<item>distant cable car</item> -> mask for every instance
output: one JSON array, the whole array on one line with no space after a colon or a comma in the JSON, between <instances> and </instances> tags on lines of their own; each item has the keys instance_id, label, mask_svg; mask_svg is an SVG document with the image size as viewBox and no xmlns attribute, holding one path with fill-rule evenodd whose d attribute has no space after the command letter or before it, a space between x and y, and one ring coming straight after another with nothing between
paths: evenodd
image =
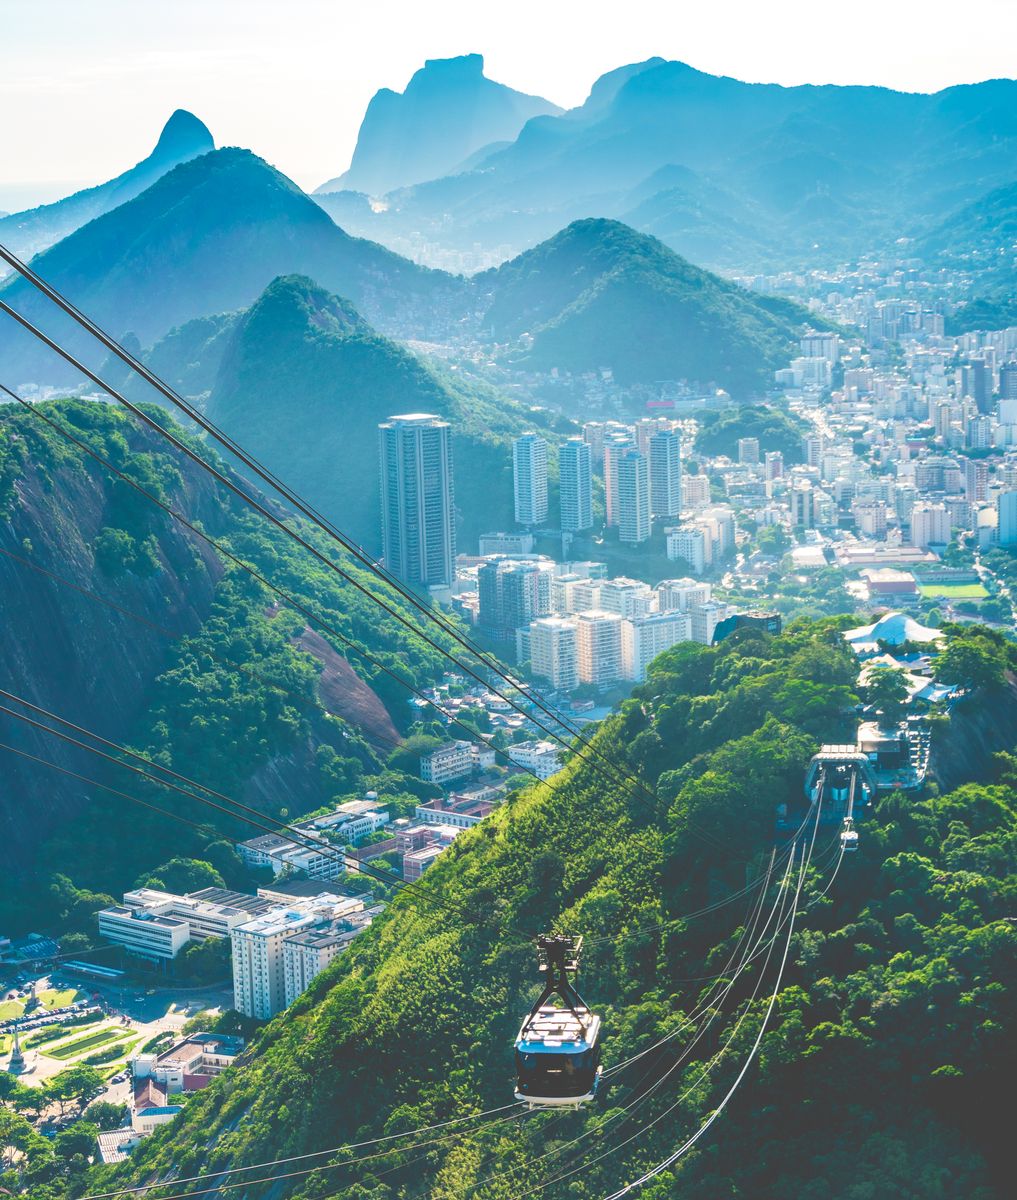
<instances>
[{"instance_id":1,"label":"distant cable car","mask_svg":"<svg viewBox=\"0 0 1017 1200\"><path fill-rule=\"evenodd\" d=\"M846 816L840 837L841 848L843 852L852 852L857 850L858 846L859 835L853 827L853 819Z\"/></svg>"},{"instance_id":2,"label":"distant cable car","mask_svg":"<svg viewBox=\"0 0 1017 1200\"><path fill-rule=\"evenodd\" d=\"M537 938L539 970L546 975L545 987L523 1023L515 1045L515 1056L517 1072L516 1099L534 1106L576 1107L595 1098L601 1075L599 1038L601 1026L600 1017L591 1012L570 981L569 975L578 969L582 938L551 935Z\"/></svg>"}]
</instances>

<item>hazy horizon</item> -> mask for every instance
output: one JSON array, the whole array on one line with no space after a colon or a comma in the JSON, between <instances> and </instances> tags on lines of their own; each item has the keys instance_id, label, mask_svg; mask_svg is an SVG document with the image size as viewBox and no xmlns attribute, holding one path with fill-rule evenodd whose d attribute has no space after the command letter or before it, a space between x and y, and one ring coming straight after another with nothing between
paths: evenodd
<instances>
[{"instance_id":1,"label":"hazy horizon","mask_svg":"<svg viewBox=\"0 0 1017 1200\"><path fill-rule=\"evenodd\" d=\"M309 190L347 168L366 104L381 86L401 91L425 59L480 52L489 78L569 107L582 103L595 79L608 70L656 55L753 82L873 84L920 92L1012 74L1017 8L1003 0L972 0L946 38L951 9L941 3L923 4L919 16L867 0L855 6L850 23L817 31L814 4L791 0L763 8L738 0L721 0L706 11L661 13L659 2L632 0L623 27L600 17L612 11L600 3L554 8L523 0L513 6L511 20L458 0L441 0L426 11L403 3L378 3L371 12L345 12L327 0L291 0L282 19L278 4L263 0L243 4L243 25L237 24L238 4L182 0L138 6L127 0L99 0L84 7L67 0L5 0L6 70L0 78L0 98L18 117L0 129L0 207L14 212L116 176L149 153L172 110L186 108L207 124L217 144L249 146Z\"/></svg>"}]
</instances>

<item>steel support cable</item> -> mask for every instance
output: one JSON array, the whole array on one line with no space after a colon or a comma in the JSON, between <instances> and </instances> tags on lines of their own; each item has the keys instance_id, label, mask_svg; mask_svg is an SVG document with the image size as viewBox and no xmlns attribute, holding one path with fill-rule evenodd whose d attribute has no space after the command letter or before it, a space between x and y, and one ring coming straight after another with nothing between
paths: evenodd
<instances>
[{"instance_id":1,"label":"steel support cable","mask_svg":"<svg viewBox=\"0 0 1017 1200\"><path fill-rule=\"evenodd\" d=\"M684 1018L676 1029L629 1059L613 1066L604 1073L604 1078L609 1078L678 1035L692 1021L696 1010ZM731 965L739 949L744 943L746 936L744 932L736 945L735 950L722 970L711 974L694 977L682 977L672 978L672 982L695 983L703 983L726 979L730 971ZM760 947L765 931L765 926L764 931L752 949L737 969L739 973L762 953ZM791 843L792 850L797 839L802 833L812 814L810 812L800 824ZM771 854L770 865L765 875L756 880L750 887L756 886L761 880L768 881L773 869L775 850ZM667 927L665 925L650 927L643 927L651 931ZM765 892L765 887L756 903L760 906ZM822 894L825 895L834 880L832 878ZM667 924L676 923L684 919L679 917ZM598 941L619 939L594 939L592 945ZM704 1009L709 1001L703 1001L700 1007ZM816 826L818 829L819 815L817 810L816 817ZM812 849L810 845L809 856L809 863L812 858ZM719 907L728 901L723 901L712 907ZM644 930L637 930L632 933L637 935ZM812 844L814 846L815 836L814 830ZM693 913L689 916L697 916L701 913ZM809 908L812 902L804 907ZM778 928L774 933L780 933Z\"/></svg>"},{"instance_id":2,"label":"steel support cable","mask_svg":"<svg viewBox=\"0 0 1017 1200\"><path fill-rule=\"evenodd\" d=\"M703 1002L698 1013L689 1014L685 1025L698 1025L696 1033L677 1058L651 1086L644 1091L638 1091L653 1072L652 1067L644 1071L637 1081L629 1089L630 1101L617 1109L613 1109L601 1123L585 1130L576 1137L530 1160L524 1165L488 1176L468 1189L467 1195L492 1182L516 1176L535 1163L558 1157L588 1137L598 1136L614 1121L627 1120L640 1105L649 1100L688 1059L695 1048L717 1018L723 1014L722 1005L734 987L741 972L740 967L734 977L718 990L716 995L709 1003ZM736 950L749 941L757 925L762 905L761 901L753 901L751 924L747 924L745 932ZM782 901L779 893L756 944L764 939L775 911ZM639 1059L643 1055L637 1055L604 1074L605 1079ZM775 929L771 942L778 935ZM546 1131L547 1126L542 1126L541 1133Z\"/></svg>"},{"instance_id":3,"label":"steel support cable","mask_svg":"<svg viewBox=\"0 0 1017 1200\"><path fill-rule=\"evenodd\" d=\"M126 484L276 595L307 619L351 649L357 654L436 710L441 716L445 715L438 704L407 680L381 662L326 621L269 580L227 548L224 544L212 537L141 485L110 461L51 417L1 383L0 390L10 396L32 415L101 465L115 477ZM450 723L462 729L472 739L479 740L475 730L452 717ZM553 791L559 786L541 779L530 768L521 769Z\"/></svg>"},{"instance_id":4,"label":"steel support cable","mask_svg":"<svg viewBox=\"0 0 1017 1200\"><path fill-rule=\"evenodd\" d=\"M235 807L239 811L233 815L240 817L240 812L250 813L256 818L272 820L259 810L153 761L141 754L106 738L23 698L0 688L0 698L15 702L32 711L92 739L98 743L166 775L171 779ZM330 855L341 857L345 863L351 861L361 864L340 847L319 836L284 822L279 822L276 828L290 834L295 840L300 839L302 848L326 850ZM140 774L163 786L172 786L160 777L143 770ZM24 720L20 714L0 704L0 711ZM383 871L384 882L404 882ZM44 724L32 722L40 728L61 735ZM134 770L130 765L113 758L118 765ZM82 748L92 750L88 745L69 738ZM181 793L195 799L201 798L186 791Z\"/></svg>"},{"instance_id":5,"label":"steel support cable","mask_svg":"<svg viewBox=\"0 0 1017 1200\"><path fill-rule=\"evenodd\" d=\"M844 849L842 845L840 850L834 870L830 878L823 891L809 901L806 907L811 907L820 901L827 895L836 879L844 858Z\"/></svg>"},{"instance_id":6,"label":"steel support cable","mask_svg":"<svg viewBox=\"0 0 1017 1200\"><path fill-rule=\"evenodd\" d=\"M196 424L238 458L262 480L276 491L294 508L355 556L362 564L476 657L482 664L531 701L572 735L591 748L591 743L556 710L547 705L539 694L521 687L500 662L458 629L433 605L425 602L391 572L286 484L266 466L159 377L29 266L0 244L0 256L32 285ZM633 781L644 787L634 776L628 776Z\"/></svg>"},{"instance_id":7,"label":"steel support cable","mask_svg":"<svg viewBox=\"0 0 1017 1200\"><path fill-rule=\"evenodd\" d=\"M295 1171L233 1182L228 1181L230 1175L266 1164L257 1164L250 1167L228 1168L187 1179L158 1182L79 1197L75 1200L106 1200L142 1192L147 1194L153 1189L174 1187L181 1183L203 1179L225 1177L227 1181L196 1189L152 1198L152 1200L193 1200L219 1193L266 1183L276 1183L342 1167L353 1165L424 1147L443 1144L469 1134L471 1130L463 1130L401 1147L395 1146L370 1154L353 1156L334 1163L325 1163ZM454 1121L430 1127L336 1148L304 1156L276 1160L276 1166L308 1157L375 1145L425 1131L429 1128L440 1129ZM484 1123L483 1129L520 1120L529 1115L529 1110L524 1110ZM497 1112L520 1106L513 1104L489 1112ZM476 1117L462 1118L463 1122L479 1119L480 1113Z\"/></svg>"},{"instance_id":8,"label":"steel support cable","mask_svg":"<svg viewBox=\"0 0 1017 1200\"><path fill-rule=\"evenodd\" d=\"M462 731L476 743L489 746L473 728L454 717L447 717L440 705L410 681L396 672L263 575L227 548L225 544L212 537L133 479L59 423L0 382L0 390L16 401L32 415L92 458L118 479L133 489L229 561L276 595L295 611L322 630L335 638L365 661L404 687L412 694L434 709L444 720ZM547 784L533 769L514 764L538 782ZM497 754L508 760L507 752L490 747Z\"/></svg>"},{"instance_id":9,"label":"steel support cable","mask_svg":"<svg viewBox=\"0 0 1017 1200\"><path fill-rule=\"evenodd\" d=\"M510 706L547 736L592 766L595 762L554 729L547 727L467 664L462 662L421 628L314 546L255 497L251 495L110 385L52 338L0 298L0 309L115 399L139 420L166 440L250 507L288 536L319 561L371 600L433 649ZM604 764L599 770L617 787L622 783L632 783L656 803L656 795L642 782L623 775L615 775L616 765L594 745L584 740L583 744ZM724 845L703 830L690 826L705 840L722 850ZM378 574L367 559L368 571Z\"/></svg>"},{"instance_id":10,"label":"steel support cable","mask_svg":"<svg viewBox=\"0 0 1017 1200\"><path fill-rule=\"evenodd\" d=\"M551 1177L527 1190L515 1193L506 1200L520 1200L543 1190L552 1184L580 1173L602 1160L611 1156L624 1146L629 1144L655 1125L683 1102L713 1070L729 1049L757 995L769 961L770 954L758 978L751 997L738 1018L730 1036L722 1049L708 1062L690 1087L683 1092L675 1102L649 1122L616 1146L604 1151L580 1166ZM793 859L789 858L779 895L773 911L780 905L782 918L787 896L787 883L790 873ZM498 1176L492 1176L480 1181L474 1186L479 1187ZM778 935L776 930L770 942L770 953ZM329 1200L328 1196L320 1200Z\"/></svg>"},{"instance_id":11,"label":"steel support cable","mask_svg":"<svg viewBox=\"0 0 1017 1200\"><path fill-rule=\"evenodd\" d=\"M0 748L81 782L91 787L96 787L146 808L199 830L209 832L213 827L187 818L170 810L164 809L104 784L100 783L60 765L30 753L26 750L4 743L0 743Z\"/></svg>"},{"instance_id":12,"label":"steel support cable","mask_svg":"<svg viewBox=\"0 0 1017 1200\"><path fill-rule=\"evenodd\" d=\"M227 1174L233 1175L274 1166L281 1166L351 1150L363 1149L422 1134L433 1132L520 1108L522 1102L515 1102L465 1117L456 1118L426 1126L359 1142L342 1144L322 1150L265 1161L240 1167L223 1168L217 1171L211 1171L192 1176L120 1188L110 1191L88 1194L75 1200L112 1200L117 1197L146 1193L157 1188L167 1188L193 1183ZM309 1173L322 1168L309 1168ZM408 1146L401 1149L412 1149L417 1147ZM432 1143L417 1143L424 1146ZM525 1110L517 1115L525 1115ZM349 1162L359 1161L351 1158Z\"/></svg>"},{"instance_id":13,"label":"steel support cable","mask_svg":"<svg viewBox=\"0 0 1017 1200\"><path fill-rule=\"evenodd\" d=\"M685 1014L674 1028L632 1056L616 1063L602 1074L604 1079L610 1079L636 1062L671 1042L703 1013L717 1006L752 960L753 953L762 943L770 926L773 910L752 946L748 946L756 929L766 896L765 886L750 907L740 936L722 969L715 974L714 980L728 980L727 984L716 981L704 999L689 1013ZM776 860L776 851L770 853L770 862L766 871L766 884L770 881ZM733 967L735 976L729 978ZM738 966L733 965L740 955Z\"/></svg>"},{"instance_id":14,"label":"steel support cable","mask_svg":"<svg viewBox=\"0 0 1017 1200\"><path fill-rule=\"evenodd\" d=\"M246 816L209 798L135 766L48 725L4 705L0 705L0 712L71 744L100 758L192 800L226 814L266 833L276 834L279 828L290 828L284 825L274 826ZM437 894L415 883L408 883L352 858L332 843L324 842L320 846L303 844L304 849L326 849L332 855L354 863L358 872L369 875L380 882L400 885L400 889L418 894L444 908L455 908ZM109 745L96 734L87 734ZM122 753L130 753L121 747L117 747ZM230 804L240 804L231 799ZM53 716L58 721L63 719Z\"/></svg>"},{"instance_id":15,"label":"steel support cable","mask_svg":"<svg viewBox=\"0 0 1017 1200\"><path fill-rule=\"evenodd\" d=\"M584 937L584 947L627 940L645 933L650 933L666 929L676 924L703 916L724 907L758 887L766 878L765 874L761 874L738 890L717 901L698 909L652 925L642 926L619 935L604 935L592 938ZM811 810L804 818L798 827L785 844L785 849L790 848L803 831L811 816ZM692 977L683 981L692 982L714 978L719 976Z\"/></svg>"},{"instance_id":16,"label":"steel support cable","mask_svg":"<svg viewBox=\"0 0 1017 1200\"><path fill-rule=\"evenodd\" d=\"M670 1155L637 1179L612 1193L604 1200L618 1200L634 1191L660 1174L671 1166L700 1140L722 1113L742 1082L758 1051L777 1000L790 949L794 928L794 920L805 872L804 855L803 864L799 877L788 933L773 992L756 1037L748 1055L733 1083L718 1105L698 1130Z\"/></svg>"}]
</instances>

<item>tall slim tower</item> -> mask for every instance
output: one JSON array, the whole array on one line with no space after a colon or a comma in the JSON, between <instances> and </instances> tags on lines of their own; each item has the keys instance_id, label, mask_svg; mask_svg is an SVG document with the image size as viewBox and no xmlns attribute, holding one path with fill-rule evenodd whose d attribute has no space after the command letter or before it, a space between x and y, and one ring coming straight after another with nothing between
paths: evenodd
<instances>
[{"instance_id":1,"label":"tall slim tower","mask_svg":"<svg viewBox=\"0 0 1017 1200\"><path fill-rule=\"evenodd\" d=\"M517 523L529 526L538 525L546 520L548 513L547 457L547 441L534 432L528 432L515 439L513 445L513 463L515 518Z\"/></svg>"},{"instance_id":2,"label":"tall slim tower","mask_svg":"<svg viewBox=\"0 0 1017 1200\"><path fill-rule=\"evenodd\" d=\"M628 433L618 433L607 436L604 443L603 462L605 489L605 522L607 526L614 526L619 524L618 472L616 467L622 454L635 447L633 439Z\"/></svg>"},{"instance_id":3,"label":"tall slim tower","mask_svg":"<svg viewBox=\"0 0 1017 1200\"><path fill-rule=\"evenodd\" d=\"M675 430L663 430L654 434L649 440L650 492L651 508L653 515L659 518L673 518L679 516L681 511L681 473L680 436Z\"/></svg>"},{"instance_id":4,"label":"tall slim tower","mask_svg":"<svg viewBox=\"0 0 1017 1200\"><path fill-rule=\"evenodd\" d=\"M393 416L379 427L379 440L383 551L387 568L407 583L431 588L452 586L455 570L454 497L450 425L436 416L418 413Z\"/></svg>"},{"instance_id":5,"label":"tall slim tower","mask_svg":"<svg viewBox=\"0 0 1017 1200\"><path fill-rule=\"evenodd\" d=\"M592 498L592 455L590 445L580 437L568 438L561 446L559 453L560 497L561 507L561 527L564 534L589 529L593 523Z\"/></svg>"},{"instance_id":6,"label":"tall slim tower","mask_svg":"<svg viewBox=\"0 0 1017 1200\"><path fill-rule=\"evenodd\" d=\"M619 455L617 462L617 486L619 542L631 544L638 544L649 539L651 533L649 481L646 458L635 449L628 449Z\"/></svg>"}]
</instances>

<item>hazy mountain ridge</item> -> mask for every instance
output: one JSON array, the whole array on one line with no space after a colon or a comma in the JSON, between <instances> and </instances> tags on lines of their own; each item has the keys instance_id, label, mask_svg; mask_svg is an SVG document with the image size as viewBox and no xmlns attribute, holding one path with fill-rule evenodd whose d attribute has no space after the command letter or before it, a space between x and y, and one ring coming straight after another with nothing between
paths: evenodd
<instances>
[{"instance_id":1,"label":"hazy mountain ridge","mask_svg":"<svg viewBox=\"0 0 1017 1200\"><path fill-rule=\"evenodd\" d=\"M152 153L138 164L110 181L73 194L58 201L18 213L0 215L0 242L22 259L27 259L45 250L83 225L126 202L142 192L174 166L215 149L211 133L200 120L187 111L178 109L169 118ZM7 272L7 266L0 267L0 276Z\"/></svg>"},{"instance_id":2,"label":"hazy mountain ridge","mask_svg":"<svg viewBox=\"0 0 1017 1200\"><path fill-rule=\"evenodd\" d=\"M478 169L394 192L383 209L364 216L356 231L382 239L413 236L458 249L477 241L522 249L579 216L625 217L646 231L663 233L672 247L703 262L748 268L780 259L835 261L891 243L903 233L915 233L942 219L946 213L1011 180L1017 125L1017 81L993 80L925 95L874 87L754 84L701 72L683 63L652 60L610 73L595 84L587 103L560 116L530 120L511 145L486 157ZM625 198L668 164L680 166L731 197L739 209L740 244L733 252L709 210L686 212L677 228L659 227Z\"/></svg>"},{"instance_id":3,"label":"hazy mountain ridge","mask_svg":"<svg viewBox=\"0 0 1017 1200\"><path fill-rule=\"evenodd\" d=\"M115 336L131 330L145 346L187 320L249 306L276 275L311 271L322 284L347 295L387 329L406 334L441 321L441 292L457 288L452 277L422 268L372 242L350 237L289 179L247 150L220 149L178 166L137 197L72 234L35 260L36 270ZM25 332L4 329L5 358L16 379L33 378L59 383L74 379L74 373L40 351ZM74 348L88 345L68 320L61 320L27 282L15 278L0 292L10 304L32 318L44 317L48 327Z\"/></svg>"},{"instance_id":4,"label":"hazy mountain ridge","mask_svg":"<svg viewBox=\"0 0 1017 1200\"><path fill-rule=\"evenodd\" d=\"M478 53L455 58L427 60L401 94L384 87L373 96L364 116L350 168L343 175L318 187L319 194L346 189L378 195L458 170L465 161L488 145L513 139L531 116L561 114L561 108L540 97L527 95L490 80L483 74L484 60Z\"/></svg>"}]
</instances>

